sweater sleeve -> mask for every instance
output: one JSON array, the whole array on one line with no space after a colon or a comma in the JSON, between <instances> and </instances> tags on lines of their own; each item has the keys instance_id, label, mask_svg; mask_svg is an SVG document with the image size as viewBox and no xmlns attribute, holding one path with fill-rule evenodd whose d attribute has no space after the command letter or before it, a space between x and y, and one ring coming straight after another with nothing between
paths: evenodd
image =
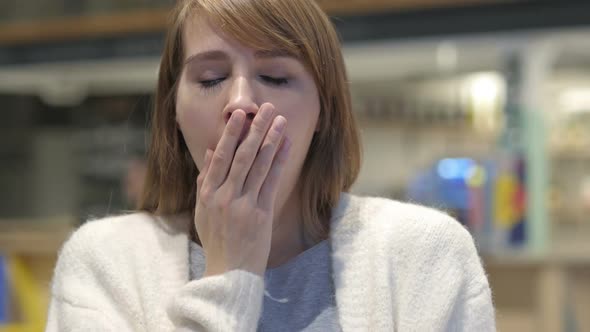
<instances>
[{"instance_id":1,"label":"sweater sleeve","mask_svg":"<svg viewBox=\"0 0 590 332\"><path fill-rule=\"evenodd\" d=\"M219 275L188 282L169 292L167 296L157 303L147 302L158 298L157 277L149 279L149 287L145 287L148 281L137 279L161 274L159 270L142 276L136 273L140 266L159 267L151 264L145 265L144 259L149 260L151 256L146 252L114 250L115 244L104 245L100 234L104 232L99 223L93 222L75 232L62 248L55 268L51 286L51 296L45 332L104 331L201 331L205 332L228 331L255 331L261 310L264 293L264 281L262 277L246 271L236 270ZM156 310L148 306L162 306ZM113 238L110 230L107 238ZM158 287L170 287L161 283ZM113 240L109 243L119 243Z\"/></svg>"},{"instance_id":2,"label":"sweater sleeve","mask_svg":"<svg viewBox=\"0 0 590 332\"><path fill-rule=\"evenodd\" d=\"M72 304L65 300L52 297L50 302L49 309L45 331L50 332L64 331L65 332L74 331L105 332L125 331L130 329L118 326L117 322L110 319L101 312L97 310L89 308L85 308Z\"/></svg>"},{"instance_id":3,"label":"sweater sleeve","mask_svg":"<svg viewBox=\"0 0 590 332\"><path fill-rule=\"evenodd\" d=\"M262 277L252 273L240 270L234 270L218 276L213 276L190 282L181 289L168 308L168 313L178 331L255 331L261 313L264 287Z\"/></svg>"},{"instance_id":4,"label":"sweater sleeve","mask_svg":"<svg viewBox=\"0 0 590 332\"><path fill-rule=\"evenodd\" d=\"M397 284L406 294L398 290L398 326L400 330L465 332L470 331L487 332L496 331L494 311L489 283L473 238L466 228L453 218L439 211L420 207L414 208L409 215L414 222L406 223L393 243L398 243L394 262L403 272L396 275Z\"/></svg>"},{"instance_id":5,"label":"sweater sleeve","mask_svg":"<svg viewBox=\"0 0 590 332\"><path fill-rule=\"evenodd\" d=\"M455 325L454 327L448 330L455 331L478 331L483 332L492 331L496 331L494 312L491 294L489 287L483 287L478 293L470 296L460 303L457 303L454 314L456 318L451 320Z\"/></svg>"},{"instance_id":6,"label":"sweater sleeve","mask_svg":"<svg viewBox=\"0 0 590 332\"><path fill-rule=\"evenodd\" d=\"M255 331L261 311L263 296L263 281L261 277L246 271L236 270L217 276L210 277L190 282L181 289L168 308L168 313L174 325L174 331L201 331L205 332L230 331ZM131 317L125 317L122 312L116 313L115 307L101 308L92 303L86 307L75 298L76 304L55 294L51 299L45 332L104 331L142 331L142 328L129 324Z\"/></svg>"},{"instance_id":7,"label":"sweater sleeve","mask_svg":"<svg viewBox=\"0 0 590 332\"><path fill-rule=\"evenodd\" d=\"M463 236L459 236L461 245L458 251L458 257L462 257L460 262L464 269L465 277L465 282L462 290L454 306L450 323L449 331L477 331L481 332L496 331L495 314L491 291L487 277L473 240L471 236L464 229L460 229Z\"/></svg>"}]
</instances>

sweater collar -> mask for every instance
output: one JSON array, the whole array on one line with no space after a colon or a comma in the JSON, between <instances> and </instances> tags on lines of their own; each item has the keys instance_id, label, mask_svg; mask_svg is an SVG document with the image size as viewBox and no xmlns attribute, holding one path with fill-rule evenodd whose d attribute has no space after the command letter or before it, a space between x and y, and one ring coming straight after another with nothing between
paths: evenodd
<instances>
[{"instance_id":1,"label":"sweater collar","mask_svg":"<svg viewBox=\"0 0 590 332\"><path fill-rule=\"evenodd\" d=\"M371 313L367 312L368 307L359 308L355 299L363 298L369 293L367 288L370 287L359 271L367 271L368 246L356 243L368 229L362 225L361 198L347 193L342 192L337 205L333 210L330 222L331 227L330 233L332 264L332 271L340 322L344 331L351 329L367 329ZM169 236L171 241L165 241L173 247L164 251L161 257L163 266L169 267L169 273L165 274L167 279L160 291L169 293L164 296L170 299L174 293L189 281L190 224L191 220L189 213L169 217L155 217L154 220L163 231Z\"/></svg>"},{"instance_id":2,"label":"sweater collar","mask_svg":"<svg viewBox=\"0 0 590 332\"><path fill-rule=\"evenodd\" d=\"M371 260L370 245L360 242L373 238L367 235L370 231L370 227L365 227L361 202L362 198L342 192L338 205L335 209L331 221L330 235L332 246L332 273L339 319L343 331L371 330L370 321L373 315L370 305L358 306L359 299L366 299L371 293L371 282L368 273L374 270L375 266L370 266Z\"/></svg>"}]
</instances>

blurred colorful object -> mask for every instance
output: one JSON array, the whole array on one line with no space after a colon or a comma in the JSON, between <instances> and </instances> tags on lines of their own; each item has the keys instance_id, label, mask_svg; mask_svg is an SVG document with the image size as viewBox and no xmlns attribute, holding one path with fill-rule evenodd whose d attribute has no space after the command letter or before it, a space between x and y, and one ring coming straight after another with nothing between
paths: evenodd
<instances>
[{"instance_id":1,"label":"blurred colorful object","mask_svg":"<svg viewBox=\"0 0 590 332\"><path fill-rule=\"evenodd\" d=\"M417 175L408 187L408 200L446 210L466 226L474 235L481 249L489 251L501 248L518 247L525 244L526 200L524 165L523 159L519 157L503 156L495 160L481 163L469 158L446 158L438 161L427 171Z\"/></svg>"},{"instance_id":2,"label":"blurred colorful object","mask_svg":"<svg viewBox=\"0 0 590 332\"><path fill-rule=\"evenodd\" d=\"M0 332L38 332L43 331L45 323L45 312L43 299L41 297L42 292L31 274L26 268L24 263L18 257L6 257L2 260L5 262L4 272L8 272L3 286L1 286L3 291L10 289L15 301L14 305L19 321L3 321L0 327ZM14 319L14 317L5 317L9 319Z\"/></svg>"},{"instance_id":3,"label":"blurred colorful object","mask_svg":"<svg viewBox=\"0 0 590 332\"><path fill-rule=\"evenodd\" d=\"M6 262L4 257L0 255L0 324L6 324L8 320L9 314L8 309L9 299L10 297L8 293L9 289L8 285L8 281L6 267Z\"/></svg>"}]
</instances>

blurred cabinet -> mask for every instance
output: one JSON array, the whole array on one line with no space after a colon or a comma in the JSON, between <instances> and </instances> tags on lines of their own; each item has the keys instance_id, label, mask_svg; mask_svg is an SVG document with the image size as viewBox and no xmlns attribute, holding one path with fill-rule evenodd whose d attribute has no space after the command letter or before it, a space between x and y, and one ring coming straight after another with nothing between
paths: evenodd
<instances>
[{"instance_id":1,"label":"blurred cabinet","mask_svg":"<svg viewBox=\"0 0 590 332\"><path fill-rule=\"evenodd\" d=\"M22 0L18 1L1 1L0 6L0 21L17 21L67 17L79 15L92 15L137 10L169 8L175 3L171 0ZM318 2L327 12L344 13L374 12L384 10L411 10L470 5L492 3L492 0L345 0L319 0Z\"/></svg>"},{"instance_id":2,"label":"blurred cabinet","mask_svg":"<svg viewBox=\"0 0 590 332\"><path fill-rule=\"evenodd\" d=\"M74 218L68 219L44 220L45 225L40 226L41 223L22 220L3 221L0 225L0 253L7 265L10 298L8 311L10 324L0 326L0 331L5 332L28 331L33 332L42 331L45 325L50 294L50 284L59 249L73 230Z\"/></svg>"},{"instance_id":3,"label":"blurred cabinet","mask_svg":"<svg viewBox=\"0 0 590 332\"><path fill-rule=\"evenodd\" d=\"M546 258L523 257L497 258L488 257L484 262L492 290L494 300L499 331L537 332L580 331L590 331L590 318L587 313L590 312L590 253L585 257L568 259L564 257Z\"/></svg>"},{"instance_id":4,"label":"blurred cabinet","mask_svg":"<svg viewBox=\"0 0 590 332\"><path fill-rule=\"evenodd\" d=\"M161 32L165 30L167 14L175 2L171 0L23 0L19 1L0 1L0 44L27 43L51 40L80 39L91 37L101 37L134 33L146 33ZM372 13L416 11L432 9L483 6L496 3L498 0L348 0L318 0L319 5L332 15L359 15ZM518 2L514 0L502 0L503 3Z\"/></svg>"},{"instance_id":5,"label":"blurred cabinet","mask_svg":"<svg viewBox=\"0 0 590 332\"><path fill-rule=\"evenodd\" d=\"M12 22L27 21L44 20L69 17L114 13L135 10L141 10L153 8L167 8L171 6L174 1L168 0L22 0L18 1L2 1L0 4L0 22Z\"/></svg>"}]
</instances>

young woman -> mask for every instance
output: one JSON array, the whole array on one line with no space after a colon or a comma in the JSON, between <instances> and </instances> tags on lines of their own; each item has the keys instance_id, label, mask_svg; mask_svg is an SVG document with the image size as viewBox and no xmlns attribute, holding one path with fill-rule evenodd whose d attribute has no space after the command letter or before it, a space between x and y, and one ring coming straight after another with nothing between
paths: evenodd
<instances>
[{"instance_id":1,"label":"young woman","mask_svg":"<svg viewBox=\"0 0 590 332\"><path fill-rule=\"evenodd\" d=\"M359 197L346 193L356 178L360 162L359 142L351 108L349 88L338 38L328 18L312 0L180 0L174 9L160 68L146 181L140 212L88 222L75 233L62 248L54 276L47 331L492 331L496 328L489 284L469 233L454 219L432 209L379 198Z\"/></svg>"}]
</instances>

